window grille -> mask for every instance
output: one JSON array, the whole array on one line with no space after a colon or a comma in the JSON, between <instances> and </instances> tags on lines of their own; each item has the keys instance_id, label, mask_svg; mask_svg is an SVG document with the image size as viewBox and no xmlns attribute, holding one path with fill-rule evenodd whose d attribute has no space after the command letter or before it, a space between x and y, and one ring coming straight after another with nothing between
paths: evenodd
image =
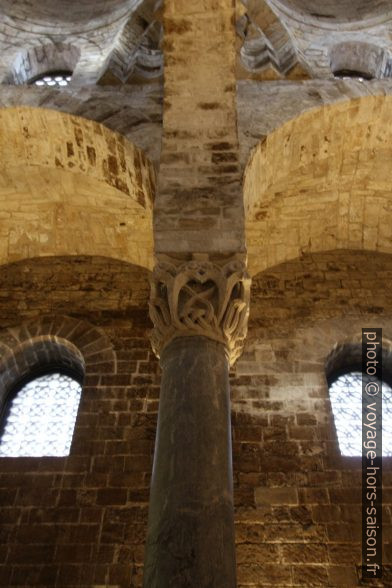
<instances>
[{"instance_id":1,"label":"window grille","mask_svg":"<svg viewBox=\"0 0 392 588\"><path fill-rule=\"evenodd\" d=\"M71 80L72 72L51 72L53 73L48 73L38 76L29 82L31 85L35 85L41 87L61 87L68 86Z\"/></svg>"},{"instance_id":2,"label":"window grille","mask_svg":"<svg viewBox=\"0 0 392 588\"><path fill-rule=\"evenodd\" d=\"M340 449L343 456L362 456L362 373L353 371L342 375L337 378L330 384L329 389L331 403L338 440ZM382 452L383 456L392 456L392 389L386 382L382 382Z\"/></svg>"},{"instance_id":3,"label":"window grille","mask_svg":"<svg viewBox=\"0 0 392 588\"><path fill-rule=\"evenodd\" d=\"M8 405L3 431L0 442L0 456L14 457L25 456L37 457L42 456L64 456L69 455L81 393L81 384L73 378L62 373L49 373L31 380L20 389Z\"/></svg>"}]
</instances>

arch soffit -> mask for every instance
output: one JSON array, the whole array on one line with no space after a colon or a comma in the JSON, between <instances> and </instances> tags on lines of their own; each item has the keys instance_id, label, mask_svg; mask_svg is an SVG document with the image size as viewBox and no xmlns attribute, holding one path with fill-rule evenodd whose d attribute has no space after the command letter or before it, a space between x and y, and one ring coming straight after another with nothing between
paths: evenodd
<instances>
[{"instance_id":1,"label":"arch soffit","mask_svg":"<svg viewBox=\"0 0 392 588\"><path fill-rule=\"evenodd\" d=\"M392 129L389 124L392 114L392 96L373 96L333 104L308 111L278 128L253 150L244 174L244 198L250 273L254 275L263 270L306 253L339 249L364 249L392 253L392 194L390 190L390 162L392 158Z\"/></svg>"},{"instance_id":2,"label":"arch soffit","mask_svg":"<svg viewBox=\"0 0 392 588\"><path fill-rule=\"evenodd\" d=\"M53 110L25 107L0 108L0 197L2 221L0 228L0 264L31 257L53 255L107 255L148 268L152 268L152 206L155 187L155 176L152 164L140 150L122 136L93 121Z\"/></svg>"}]
</instances>

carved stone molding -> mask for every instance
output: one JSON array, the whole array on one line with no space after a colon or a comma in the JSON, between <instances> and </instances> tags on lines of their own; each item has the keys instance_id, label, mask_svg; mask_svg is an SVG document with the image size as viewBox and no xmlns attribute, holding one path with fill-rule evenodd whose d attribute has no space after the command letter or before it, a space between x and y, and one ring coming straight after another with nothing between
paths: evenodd
<instances>
[{"instance_id":1,"label":"carved stone molding","mask_svg":"<svg viewBox=\"0 0 392 588\"><path fill-rule=\"evenodd\" d=\"M239 19L236 24L236 31L243 42L240 52L240 58L245 69L251 72L260 72L271 66L284 77L298 62L297 56L289 34L277 16L270 8L266 0L242 0L242 4L246 7L247 11Z\"/></svg>"},{"instance_id":2,"label":"carved stone molding","mask_svg":"<svg viewBox=\"0 0 392 588\"><path fill-rule=\"evenodd\" d=\"M191 261L180 261L162 255L155 268L151 279L150 315L155 327L151 337L153 350L159 356L163 348L176 337L201 335L220 342L224 344L231 364L240 356L247 331L247 324L249 312L250 282L245 263L238 257L232 257L221 262L211 261L206 254L194 254Z\"/></svg>"}]
</instances>

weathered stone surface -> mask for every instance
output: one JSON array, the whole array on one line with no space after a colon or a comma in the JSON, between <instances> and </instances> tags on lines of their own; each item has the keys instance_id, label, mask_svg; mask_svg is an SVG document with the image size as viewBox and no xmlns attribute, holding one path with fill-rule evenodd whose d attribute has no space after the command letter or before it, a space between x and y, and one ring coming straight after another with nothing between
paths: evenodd
<instances>
[{"instance_id":1,"label":"weathered stone surface","mask_svg":"<svg viewBox=\"0 0 392 588\"><path fill-rule=\"evenodd\" d=\"M392 83L390 79L378 79L370 81L360 81L355 79L327 80L314 79L303 81L272 81L260 83L256 81L243 80L237 81L237 111L241 166L245 167L253 148L268 135L285 123L309 110L338 102L347 102L351 100L369 96L389 96L392 92Z\"/></svg>"},{"instance_id":2,"label":"weathered stone surface","mask_svg":"<svg viewBox=\"0 0 392 588\"><path fill-rule=\"evenodd\" d=\"M165 2L164 9L165 44L165 75L163 124L164 130L158 192L155 208L155 236L156 250L160 253L210 251L225 253L244 249L243 232L243 212L238 161L238 146L235 111L235 62L236 58L233 2L229 0L203 0L198 6L181 1ZM230 160L224 159L226 153L230 153Z\"/></svg>"},{"instance_id":3,"label":"weathered stone surface","mask_svg":"<svg viewBox=\"0 0 392 588\"><path fill-rule=\"evenodd\" d=\"M340 343L359 341L363 324L382 325L387 349L392 326L390 303L391 257L387 254L355 251L335 251L308 255L260 273L253 280L248 341L243 355L235 366L231 384L234 433L233 441L237 540L239 550L238 565L239 586L266 586L359 585L357 570L361 560L360 486L361 458L342 458L339 451L325 375L326 361L334 347ZM389 460L385 460L385 486L391 483ZM379 586L388 581L388 563ZM262 563L268 552L271 560ZM387 555L383 563L391 561Z\"/></svg>"},{"instance_id":4,"label":"weathered stone surface","mask_svg":"<svg viewBox=\"0 0 392 588\"><path fill-rule=\"evenodd\" d=\"M127 81L135 72L142 78L151 78L151 59L152 45L158 55L158 60L162 60L159 49L159 35L154 34L155 13L161 2L152 0L126 2L122 1L98 2L94 7L75 1L54 5L50 1L41 2L35 11L35 15L31 21L31 7L28 3L4 1L2 5L2 16L0 30L0 46L2 53L0 68L0 81L8 83L22 83L48 71L66 69L73 72L73 84L92 84L97 82L105 72ZM124 60L128 67L124 72L123 64ZM150 48L150 61L146 54ZM157 76L161 76L161 71L158 67Z\"/></svg>"},{"instance_id":5,"label":"weathered stone surface","mask_svg":"<svg viewBox=\"0 0 392 588\"><path fill-rule=\"evenodd\" d=\"M20 262L0 267L0 371L2 379L0 389L3 394L6 374L10 377L9 384L27 367L50 356L49 347L59 341L82 356L85 366L83 393L70 457L64 458L4 458L0 459L1 535L7 544L7 552L0 565L0 576L3 586L69 586L140 586L146 532L149 480L156 419L156 406L160 380L157 362L150 348L146 333L150 326L147 313L148 285L146 270L104 258L53 259L48 257Z\"/></svg>"},{"instance_id":6,"label":"weathered stone surface","mask_svg":"<svg viewBox=\"0 0 392 588\"><path fill-rule=\"evenodd\" d=\"M359 0L355 3L348 0L330 0L326 2L319 0L269 0L269 4L274 11L281 19L288 30L300 62L313 77L324 78L332 78L334 73L331 57L335 48L343 43L349 45L345 48L341 47L342 55L347 51L347 58L346 63L351 65L347 69L358 72L363 71L360 66L363 62L360 57L361 45L372 43L375 50L384 55L377 69L377 77L389 77L390 65L390 35L392 24L390 7L388 1L382 0L369 3L365 0Z\"/></svg>"},{"instance_id":7,"label":"weathered stone surface","mask_svg":"<svg viewBox=\"0 0 392 588\"><path fill-rule=\"evenodd\" d=\"M280 6L301 13L310 15L320 19L329 17L338 21L352 21L365 20L369 18L388 16L390 7L388 1L384 0L376 0L370 4L365 0L358 0L354 3L349 0L327 0L327 2L320 0L279 0ZM272 3L278 5L277 0L272 0Z\"/></svg>"},{"instance_id":8,"label":"weathered stone surface","mask_svg":"<svg viewBox=\"0 0 392 588\"><path fill-rule=\"evenodd\" d=\"M144 151L150 160L154 162L156 169L159 169L160 148L162 129L162 88L161 84L128 87L70 86L61 89L36 87L24 85L20 86L8 85L1 86L0 95L0 107L26 106L47 108L79 116L89 120L93 120L120 134Z\"/></svg>"},{"instance_id":9,"label":"weathered stone surface","mask_svg":"<svg viewBox=\"0 0 392 588\"><path fill-rule=\"evenodd\" d=\"M147 267L152 265L152 206L155 183L155 175L152 165L140 150L117 134L94 122L50 110L21 107L0 110L0 144L1 166L0 197L1 205L0 220L0 262L5 263L43 255L109 255Z\"/></svg>"},{"instance_id":10,"label":"weathered stone surface","mask_svg":"<svg viewBox=\"0 0 392 588\"><path fill-rule=\"evenodd\" d=\"M146 318L149 293L148 270L128 263L102 257L74 256L54 257L50 256L25 260L0 267L0 320L2 328L15 327L19 324L51 313L55 315L71 314L81 316L93 315L95 320L103 320L112 313L117 313L119 319L131 323L139 315L144 322ZM146 339L145 344L150 346Z\"/></svg>"},{"instance_id":11,"label":"weathered stone surface","mask_svg":"<svg viewBox=\"0 0 392 588\"><path fill-rule=\"evenodd\" d=\"M184 337L173 341L164 351L161 359L162 377L158 424L150 498L149 527L146 551L144 588L194 587L235 588L236 583L232 489L228 364L223 345L203 337Z\"/></svg>"},{"instance_id":12,"label":"weathered stone surface","mask_svg":"<svg viewBox=\"0 0 392 588\"><path fill-rule=\"evenodd\" d=\"M278 17L271 9L265 0L245 0L243 10L244 14L239 15L236 26L237 33L243 42L239 54L241 66L237 66L237 76L243 76L242 67L253 73L260 73L267 77L270 70L275 74L275 78L283 77L297 65L297 57L288 32ZM240 11L239 4L236 11Z\"/></svg>"},{"instance_id":13,"label":"weathered stone surface","mask_svg":"<svg viewBox=\"0 0 392 588\"><path fill-rule=\"evenodd\" d=\"M369 97L349 102L344 102L311 111L279 128L255 149L245 172L244 191L250 274L289 259L294 259L305 253L335 249L368 249L391 253L392 234L390 189L390 150L391 140L390 127L382 122L392 115L392 97Z\"/></svg>"},{"instance_id":14,"label":"weathered stone surface","mask_svg":"<svg viewBox=\"0 0 392 588\"><path fill-rule=\"evenodd\" d=\"M46 119L24 121L2 135L0 233L10 244L3 257L21 260L0 267L0 395L30 365L53 358L53 344L62 342L55 357L66 362L74 352L86 364L86 378L70 457L0 460L0 583L4 586L63 588L141 588L149 492L161 377L148 340L148 271L143 243L142 206L111 182L122 163L111 152L127 138L163 170L161 199L155 210L157 248L184 262L203 249L217 259L245 250L241 176L254 148L261 155L253 183L255 232L247 233L251 268L256 275L252 291L250 327L245 352L231 372L235 512L238 588L360 586L360 459L340 456L325 377L332 350L356 344L364 324L383 327L385 349L391 342L390 128L391 14L388 2L359 0L202 0L166 0L163 13L155 1L103 2L3 0L0 4L0 106L55 110L82 117L83 137L100 123L123 136L103 145L110 132L102 127L97 158L65 130L54 112ZM172 458L182 485L161 480L170 504L173 528L190 528L201 557L190 581L203 588L202 570L223 566L217 581L227 588L234 579L231 516L227 382L211 378L226 360L219 343L203 339L209 358L193 353L187 364L170 367L172 381L182 379L176 403L168 403L175 416L163 426L176 428L172 453L161 456L165 465ZM384 577L373 585L392 586L392 471L388 457L384 464ZM34 75L60 68L75 71L70 85L62 90L23 85ZM159 555L180 544L188 564L194 555L186 538L175 532L173 544L159 544ZM333 79L334 69L359 69L376 80ZM70 169L48 174L52 147L61 145L59 161ZM119 173L126 187L140 185L132 180L133 153L126 151L126 170ZM30 237L15 241L7 229L10 212L15 227ZM190 401L202 411L201 427L194 426L197 414L188 410ZM179 496L185 504L196 496L191 510L179 512ZM179 559L166 557L162 568L174 568ZM166 399L175 397L166 377ZM166 79L161 80L162 53L165 57ZM217 391L222 393L223 412L219 410ZM141 257L121 256L131 249ZM163 93L165 97L165 119L162 123ZM219 453L222 468L213 466ZM168 345L184 345L185 337ZM210 500L221 492L223 502ZM244 52L249 70L239 59ZM230 537L226 552L223 533ZM57 242L44 240L56 233Z\"/></svg>"}]
</instances>

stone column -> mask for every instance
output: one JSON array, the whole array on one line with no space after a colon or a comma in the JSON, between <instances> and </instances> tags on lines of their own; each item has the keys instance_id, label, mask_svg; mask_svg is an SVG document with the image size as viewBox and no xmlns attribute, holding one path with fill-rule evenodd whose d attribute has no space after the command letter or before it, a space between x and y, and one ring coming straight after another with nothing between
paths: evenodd
<instances>
[{"instance_id":1,"label":"stone column","mask_svg":"<svg viewBox=\"0 0 392 588\"><path fill-rule=\"evenodd\" d=\"M239 356L246 331L249 301L249 281L242 261L235 258L219 263L210 262L207 255L199 255L189 262L176 262L166 258L159 263L154 272L150 310L155 327L152 338L154 350L160 355L163 372L153 472L151 486L149 524L145 563L144 588L236 588L236 577L232 485L230 407L228 375L229 365Z\"/></svg>"}]
</instances>

